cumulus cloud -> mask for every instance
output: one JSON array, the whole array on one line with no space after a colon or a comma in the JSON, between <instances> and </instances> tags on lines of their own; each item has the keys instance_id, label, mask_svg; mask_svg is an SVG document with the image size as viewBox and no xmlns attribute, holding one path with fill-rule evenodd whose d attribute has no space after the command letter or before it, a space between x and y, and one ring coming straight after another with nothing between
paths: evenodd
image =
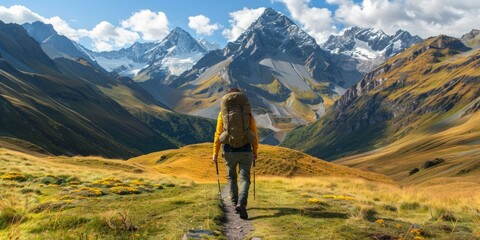
<instances>
[{"instance_id":1,"label":"cumulus cloud","mask_svg":"<svg viewBox=\"0 0 480 240\"><path fill-rule=\"evenodd\" d=\"M141 10L133 14L129 19L125 20L121 23L122 27L137 32L141 33L143 39L148 41L161 40L169 33L168 22L169 24L166 14L162 12L153 12L149 10Z\"/></svg>"},{"instance_id":2,"label":"cumulus cloud","mask_svg":"<svg viewBox=\"0 0 480 240\"><path fill-rule=\"evenodd\" d=\"M279 0L286 6L291 15L294 20L298 21L307 32L316 39L317 43L321 43L328 39L330 35L338 32L334 24L331 11L326 8L309 7L310 0ZM342 0L335 0L340 1Z\"/></svg>"},{"instance_id":3,"label":"cumulus cloud","mask_svg":"<svg viewBox=\"0 0 480 240\"><path fill-rule=\"evenodd\" d=\"M21 5L14 5L8 8L4 6L0 6L0 20L9 23L15 23L20 24L29 23L37 21L40 21L48 24L52 24L55 30L59 33L68 37L73 40L77 41L87 33L85 29L76 30L70 27L66 21L57 16L51 18L47 18L40 15Z\"/></svg>"},{"instance_id":4,"label":"cumulus cloud","mask_svg":"<svg viewBox=\"0 0 480 240\"><path fill-rule=\"evenodd\" d=\"M23 24L38 21L53 25L54 29L60 34L65 36L75 41L78 41L83 38L89 38L92 42L93 50L98 51L108 51L130 45L141 39L148 41L161 40L169 33L168 24L168 20L166 14L162 12L153 12L149 10L143 10L133 13L131 17L121 22L121 26L116 26L106 21L99 22L92 30L82 29L74 29L64 20L58 16L47 18L40 15L21 5L14 5L8 8L0 5L0 20L9 23Z\"/></svg>"},{"instance_id":5,"label":"cumulus cloud","mask_svg":"<svg viewBox=\"0 0 480 240\"><path fill-rule=\"evenodd\" d=\"M8 8L0 5L0 20L1 20L8 23L16 23L21 24L29 22L41 21L45 21L47 19L37 14L33 12L29 9L23 6L19 5L14 5Z\"/></svg>"},{"instance_id":6,"label":"cumulus cloud","mask_svg":"<svg viewBox=\"0 0 480 240\"><path fill-rule=\"evenodd\" d=\"M196 31L196 34L201 35L211 36L212 35L214 31L218 30L220 27L220 25L215 23L216 24L210 24L210 19L207 17L203 15L199 15L195 16L191 16L188 18L189 20L188 26Z\"/></svg>"},{"instance_id":7,"label":"cumulus cloud","mask_svg":"<svg viewBox=\"0 0 480 240\"><path fill-rule=\"evenodd\" d=\"M233 41L237 39L254 21L258 19L263 12L266 11L264 7L254 9L250 9L245 7L241 10L229 13L230 17L229 22L231 26L227 29L224 29L222 33L229 41Z\"/></svg>"},{"instance_id":8,"label":"cumulus cloud","mask_svg":"<svg viewBox=\"0 0 480 240\"><path fill-rule=\"evenodd\" d=\"M445 0L364 0L360 3L356 3L351 0L327 0L328 3L338 5L334 15L337 21L348 26L372 27L382 29L386 32L391 34L400 28L425 38L431 36L442 34L452 35L458 37L474 28L478 28L480 5L480 1L474 0L455 1Z\"/></svg>"},{"instance_id":9,"label":"cumulus cloud","mask_svg":"<svg viewBox=\"0 0 480 240\"><path fill-rule=\"evenodd\" d=\"M326 3L332 5L334 12L328 9L309 6L311 0L275 0L283 3L287 8L292 18L298 22L302 27L320 43L326 40L330 34L340 33L335 27L341 25L348 27L351 26L356 26L381 29L390 34L394 33L399 29L403 29L420 36L424 38L441 34L445 34L458 37L474 28L478 28L480 5L480 1L476 0L453 1L449 0L364 0L360 1L346 0L326 0Z\"/></svg>"},{"instance_id":10,"label":"cumulus cloud","mask_svg":"<svg viewBox=\"0 0 480 240\"><path fill-rule=\"evenodd\" d=\"M138 33L127 30L123 28L117 27L106 21L103 21L98 24L90 31L88 32L88 36L92 39L93 43L94 50L99 51L110 51L114 49L114 47L123 47L132 44L140 38Z\"/></svg>"}]
</instances>

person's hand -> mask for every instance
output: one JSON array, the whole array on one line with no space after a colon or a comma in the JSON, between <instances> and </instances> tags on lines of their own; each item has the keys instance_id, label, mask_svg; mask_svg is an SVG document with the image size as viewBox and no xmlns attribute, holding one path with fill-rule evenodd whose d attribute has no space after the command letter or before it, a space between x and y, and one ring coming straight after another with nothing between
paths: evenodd
<instances>
[{"instance_id":1,"label":"person's hand","mask_svg":"<svg viewBox=\"0 0 480 240\"><path fill-rule=\"evenodd\" d=\"M252 166L255 167L257 158L257 155L255 154L253 154L252 161Z\"/></svg>"},{"instance_id":2,"label":"person's hand","mask_svg":"<svg viewBox=\"0 0 480 240\"><path fill-rule=\"evenodd\" d=\"M214 155L212 157L212 164L216 164L218 159L218 156Z\"/></svg>"}]
</instances>

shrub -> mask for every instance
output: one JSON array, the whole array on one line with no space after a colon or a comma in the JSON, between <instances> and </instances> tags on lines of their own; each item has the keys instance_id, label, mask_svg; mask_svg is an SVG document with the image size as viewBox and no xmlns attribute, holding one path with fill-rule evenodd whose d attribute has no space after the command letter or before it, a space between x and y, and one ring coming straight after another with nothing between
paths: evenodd
<instances>
[{"instance_id":1,"label":"shrub","mask_svg":"<svg viewBox=\"0 0 480 240\"><path fill-rule=\"evenodd\" d=\"M423 166L424 169L426 169L440 164L444 162L446 160L439 158L435 158L435 159L430 161L426 161Z\"/></svg>"},{"instance_id":2,"label":"shrub","mask_svg":"<svg viewBox=\"0 0 480 240\"><path fill-rule=\"evenodd\" d=\"M32 193L36 193L37 195L41 195L42 193L39 189L25 188L24 188L20 190L20 193L25 194Z\"/></svg>"},{"instance_id":3,"label":"shrub","mask_svg":"<svg viewBox=\"0 0 480 240\"><path fill-rule=\"evenodd\" d=\"M75 176L71 176L67 178L66 181L68 183L71 185L75 185L71 183L81 182L79 178Z\"/></svg>"},{"instance_id":4,"label":"shrub","mask_svg":"<svg viewBox=\"0 0 480 240\"><path fill-rule=\"evenodd\" d=\"M140 190L134 187L120 186L116 186L118 187L114 187L110 188L110 192L115 193L121 195L136 194L140 194L141 192Z\"/></svg>"},{"instance_id":5,"label":"shrub","mask_svg":"<svg viewBox=\"0 0 480 240\"><path fill-rule=\"evenodd\" d=\"M132 219L126 211L122 211L124 212L120 212L116 213L116 212L111 213L104 217L104 220L106 224L107 224L109 228L115 231L136 231L140 230L140 228L134 224L133 225Z\"/></svg>"},{"instance_id":6,"label":"shrub","mask_svg":"<svg viewBox=\"0 0 480 240\"><path fill-rule=\"evenodd\" d=\"M52 200L40 204L33 208L32 211L34 213L39 213L48 210L50 211L64 209L73 207L71 204L72 200Z\"/></svg>"},{"instance_id":7,"label":"shrub","mask_svg":"<svg viewBox=\"0 0 480 240\"><path fill-rule=\"evenodd\" d=\"M82 188L74 190L71 191L72 195L76 196L87 197L95 197L105 195L105 194L102 190L98 188L88 187L82 187Z\"/></svg>"},{"instance_id":8,"label":"shrub","mask_svg":"<svg viewBox=\"0 0 480 240\"><path fill-rule=\"evenodd\" d=\"M380 225L383 226L385 226L385 220L383 219L377 219L375 222Z\"/></svg>"},{"instance_id":9,"label":"shrub","mask_svg":"<svg viewBox=\"0 0 480 240\"><path fill-rule=\"evenodd\" d=\"M10 225L13 225L22 222L25 218L25 213L19 209L15 207L13 203L4 200L4 201L0 202L0 229L2 229Z\"/></svg>"},{"instance_id":10,"label":"shrub","mask_svg":"<svg viewBox=\"0 0 480 240\"><path fill-rule=\"evenodd\" d=\"M109 187L120 186L124 186L125 184L120 180L116 178L112 177L110 178L104 178L99 180L95 180L92 184L94 186Z\"/></svg>"},{"instance_id":11,"label":"shrub","mask_svg":"<svg viewBox=\"0 0 480 240\"><path fill-rule=\"evenodd\" d=\"M171 183L163 183L162 186L167 187L175 187L175 184Z\"/></svg>"},{"instance_id":12,"label":"shrub","mask_svg":"<svg viewBox=\"0 0 480 240\"><path fill-rule=\"evenodd\" d=\"M308 203L317 204L321 203L321 200L316 198L311 198L307 200Z\"/></svg>"},{"instance_id":13,"label":"shrub","mask_svg":"<svg viewBox=\"0 0 480 240\"><path fill-rule=\"evenodd\" d=\"M420 171L420 169L418 168L414 168L409 171L409 176L410 176Z\"/></svg>"},{"instance_id":14,"label":"shrub","mask_svg":"<svg viewBox=\"0 0 480 240\"><path fill-rule=\"evenodd\" d=\"M398 210L397 207L391 204L386 204L382 206L382 209L393 212L396 212Z\"/></svg>"},{"instance_id":15,"label":"shrub","mask_svg":"<svg viewBox=\"0 0 480 240\"><path fill-rule=\"evenodd\" d=\"M307 193L301 193L300 195L303 197L311 197L311 195Z\"/></svg>"},{"instance_id":16,"label":"shrub","mask_svg":"<svg viewBox=\"0 0 480 240\"><path fill-rule=\"evenodd\" d=\"M443 213L440 216L440 218L444 221L456 221L458 220L456 216L455 216L453 212L449 211L447 211Z\"/></svg>"},{"instance_id":17,"label":"shrub","mask_svg":"<svg viewBox=\"0 0 480 240\"><path fill-rule=\"evenodd\" d=\"M402 202L400 205L400 209L403 210L416 210L420 208L420 204L417 202Z\"/></svg>"},{"instance_id":18,"label":"shrub","mask_svg":"<svg viewBox=\"0 0 480 240\"><path fill-rule=\"evenodd\" d=\"M338 200L354 200L354 198L350 196L342 195L325 195L321 196L324 198L328 198Z\"/></svg>"},{"instance_id":19,"label":"shrub","mask_svg":"<svg viewBox=\"0 0 480 240\"><path fill-rule=\"evenodd\" d=\"M434 214L432 214L432 220L436 220L440 219L444 221L454 221L452 222L458 221L458 219L453 212L445 209L438 209L440 210L436 210Z\"/></svg>"},{"instance_id":20,"label":"shrub","mask_svg":"<svg viewBox=\"0 0 480 240\"><path fill-rule=\"evenodd\" d=\"M11 173L6 173L1 176L0 178L4 180L17 181L22 182L27 180L26 176L21 173L17 172L9 172Z\"/></svg>"},{"instance_id":21,"label":"shrub","mask_svg":"<svg viewBox=\"0 0 480 240\"><path fill-rule=\"evenodd\" d=\"M46 185L60 185L65 184L66 180L64 178L60 178L52 175L47 175L41 178L40 177L40 182Z\"/></svg>"},{"instance_id":22,"label":"shrub","mask_svg":"<svg viewBox=\"0 0 480 240\"><path fill-rule=\"evenodd\" d=\"M144 182L136 179L132 180L130 182L131 185L141 186L148 185Z\"/></svg>"},{"instance_id":23,"label":"shrub","mask_svg":"<svg viewBox=\"0 0 480 240\"><path fill-rule=\"evenodd\" d=\"M376 220L377 219L376 214L377 216L377 212L373 206L362 206L358 208L357 208L355 213L351 216L354 218L357 218L362 220L366 220L372 222Z\"/></svg>"}]
</instances>

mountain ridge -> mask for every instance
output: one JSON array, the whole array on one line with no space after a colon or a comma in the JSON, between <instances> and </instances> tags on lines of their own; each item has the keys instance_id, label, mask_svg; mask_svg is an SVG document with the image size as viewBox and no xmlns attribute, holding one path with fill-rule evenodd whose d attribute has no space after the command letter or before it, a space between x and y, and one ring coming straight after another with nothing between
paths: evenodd
<instances>
[{"instance_id":1,"label":"mountain ridge","mask_svg":"<svg viewBox=\"0 0 480 240\"><path fill-rule=\"evenodd\" d=\"M226 92L229 87L235 86L244 89L253 105L257 107L253 110L260 126L266 127L273 130L288 129L297 124L304 124L316 118L324 113L324 109L337 97L343 93L343 88L339 86L347 77L354 76L360 78L357 72L348 73L337 67L329 61L329 53L324 51L316 44L315 40L284 15L269 8L235 41L228 43L226 47L222 50L211 51L196 63L191 70L185 72L175 79L167 86L150 81L142 84L148 91L160 101L161 96L172 95L171 99L179 99L166 104L177 111L210 118L215 118L219 108L218 98Z\"/></svg>"},{"instance_id":2,"label":"mountain ridge","mask_svg":"<svg viewBox=\"0 0 480 240\"><path fill-rule=\"evenodd\" d=\"M344 30L338 35L331 35L326 42L322 43L321 47L329 51L334 54L339 62L344 62L345 67L354 64L359 71L366 73L371 71L386 60L391 57L401 52L422 40L419 36L413 36L408 32L400 29L393 35L388 35L380 29L368 28L362 28L354 26Z\"/></svg>"},{"instance_id":3,"label":"mountain ridge","mask_svg":"<svg viewBox=\"0 0 480 240\"><path fill-rule=\"evenodd\" d=\"M301 127L291 132L282 145L297 148L313 155L331 160L346 157L353 162L353 156L367 152L375 155L375 150L387 146L391 149L397 141L409 142L413 143L420 139L435 141L433 136L443 136L445 146L455 147L459 148L469 143L479 131L466 121L470 118L475 118L479 113L480 89L478 69L480 52L467 47L457 38L440 35L425 40L388 60L376 69L368 74L355 86L349 89L332 107L327 115L318 121L305 127ZM396 175L398 179L405 179L409 169L397 169L401 175ZM418 145L409 145L414 153L421 150L424 143ZM452 136L453 129L457 129L458 136L449 140L445 136ZM467 162L471 161L473 154L464 153ZM447 157L447 164L454 164L455 158ZM384 169L388 166L377 167L369 165L370 169ZM458 138L465 138L463 143L453 140ZM413 159L406 162L412 166ZM390 167L397 166L390 162ZM402 165L401 161L394 164ZM438 146L433 148L439 151Z\"/></svg>"},{"instance_id":4,"label":"mountain ridge","mask_svg":"<svg viewBox=\"0 0 480 240\"><path fill-rule=\"evenodd\" d=\"M202 45L187 32L179 27L175 27L163 40L156 42L144 42L146 43L135 42L132 46L118 50L105 52L95 52L87 50L92 57L105 69L116 72L122 76L127 76L132 78L136 81L141 82L152 79L160 81L166 81L173 76L178 75L185 70L189 69L200 58L209 51L207 47L215 48L215 45L205 42L206 45Z\"/></svg>"}]
</instances>

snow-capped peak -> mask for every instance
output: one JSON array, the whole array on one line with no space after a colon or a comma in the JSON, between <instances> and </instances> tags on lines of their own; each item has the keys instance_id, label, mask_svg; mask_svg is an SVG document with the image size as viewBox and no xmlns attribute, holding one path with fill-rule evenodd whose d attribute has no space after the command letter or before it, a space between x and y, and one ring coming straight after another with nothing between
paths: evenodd
<instances>
[{"instance_id":1,"label":"snow-capped peak","mask_svg":"<svg viewBox=\"0 0 480 240\"><path fill-rule=\"evenodd\" d=\"M179 75L184 71L191 68L201 57L205 55L208 51L186 31L176 26L164 39L158 42L135 43L128 48L110 52L92 53L96 60L107 70L118 72L120 75L133 77L135 80L142 81L148 80L152 78L164 79L171 75Z\"/></svg>"},{"instance_id":2,"label":"snow-capped peak","mask_svg":"<svg viewBox=\"0 0 480 240\"><path fill-rule=\"evenodd\" d=\"M224 51L226 55L232 54L236 55L246 50L252 51L259 48L273 51L292 52L298 52L298 49L304 49L308 48L311 50L318 48L315 39L299 27L291 20L281 13L271 8L267 8L257 20L249 26L250 27L233 42L228 43Z\"/></svg>"},{"instance_id":3,"label":"snow-capped peak","mask_svg":"<svg viewBox=\"0 0 480 240\"><path fill-rule=\"evenodd\" d=\"M330 36L326 42L321 45L323 49L327 50L334 54L343 54L354 58L360 61L361 71L368 71L388 58L401 52L412 45L423 40L417 36L413 36L408 32L403 30L399 30L393 35L388 35L382 29L364 28L354 26L346 29L339 34Z\"/></svg>"},{"instance_id":4,"label":"snow-capped peak","mask_svg":"<svg viewBox=\"0 0 480 240\"><path fill-rule=\"evenodd\" d=\"M220 45L216 43L213 43L209 41L204 38L201 38L198 42L204 49L208 51L212 51L215 50L220 49Z\"/></svg>"}]
</instances>

